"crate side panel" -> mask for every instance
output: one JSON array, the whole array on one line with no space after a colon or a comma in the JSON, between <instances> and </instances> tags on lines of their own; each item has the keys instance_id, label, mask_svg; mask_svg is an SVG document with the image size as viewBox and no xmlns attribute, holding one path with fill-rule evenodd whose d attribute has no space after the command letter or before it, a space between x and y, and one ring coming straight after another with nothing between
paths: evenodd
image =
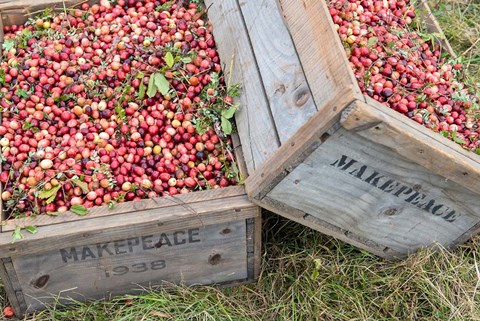
<instances>
[{"instance_id":1,"label":"crate side panel","mask_svg":"<svg viewBox=\"0 0 480 321\"><path fill-rule=\"evenodd\" d=\"M399 155L426 168L432 172L455 182L476 193L480 193L480 186L478 182L480 178L480 157L473 152L463 149L460 145L425 127L372 99L367 98L367 104L357 101L346 109L342 114L342 126L358 135L363 137L366 142L370 141L374 143L383 145L393 150Z\"/></svg>"},{"instance_id":2,"label":"crate side panel","mask_svg":"<svg viewBox=\"0 0 480 321\"><path fill-rule=\"evenodd\" d=\"M144 286L160 285L164 282L189 285L198 284L214 284L247 279L247 259L246 220L207 226L176 230L168 232L159 227L156 232L147 234L133 233L131 237L114 239L98 243L87 243L82 246L63 248L59 245L59 249L33 255L16 257L12 259L15 270L24 294L29 311L43 308L45 304L53 304L56 298L71 298L77 300L93 299L134 292ZM133 232L136 226L132 226Z\"/></svg>"},{"instance_id":3,"label":"crate side panel","mask_svg":"<svg viewBox=\"0 0 480 321\"><path fill-rule=\"evenodd\" d=\"M457 184L447 180L412 162L400 157L390 149L374 143L344 129L340 129L323 144L269 193L268 197L281 202L348 232L391 249L396 252L407 254L436 241L446 246L480 221L480 203L476 195Z\"/></svg>"},{"instance_id":4,"label":"crate side panel","mask_svg":"<svg viewBox=\"0 0 480 321\"><path fill-rule=\"evenodd\" d=\"M279 138L282 144L297 132L317 111L316 107L314 102L294 45L284 22L276 0L257 1L253 0L239 0L240 6L255 56L276 127Z\"/></svg>"},{"instance_id":5,"label":"crate side panel","mask_svg":"<svg viewBox=\"0 0 480 321\"><path fill-rule=\"evenodd\" d=\"M240 106L235 117L247 169L250 174L278 149L280 145L276 129L265 92L245 26L240 9L236 0L215 1L211 0L206 0L205 4L209 8L208 15L213 27L213 32L219 53L225 68L226 79L230 79L232 84L237 83L241 85L241 95L239 99Z\"/></svg>"}]
</instances>

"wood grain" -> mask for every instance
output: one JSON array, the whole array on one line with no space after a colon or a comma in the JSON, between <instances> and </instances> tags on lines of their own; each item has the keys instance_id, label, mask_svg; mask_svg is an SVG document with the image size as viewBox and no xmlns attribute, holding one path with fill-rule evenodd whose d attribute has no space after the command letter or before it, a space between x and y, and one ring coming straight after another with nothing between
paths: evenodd
<instances>
[{"instance_id":1,"label":"wood grain","mask_svg":"<svg viewBox=\"0 0 480 321\"><path fill-rule=\"evenodd\" d=\"M281 202L361 238L366 239L401 254L406 255L435 242L446 246L480 221L480 202L477 195L461 186L438 175L399 155L395 150L366 139L362 136L340 128L276 186L267 196L277 202ZM348 157L342 162L342 156ZM351 166L347 165L354 160Z\"/></svg>"},{"instance_id":2,"label":"wood grain","mask_svg":"<svg viewBox=\"0 0 480 321\"><path fill-rule=\"evenodd\" d=\"M36 217L31 217L8 220L3 227L3 232L11 232L18 226L25 226L32 225L37 227L77 221L86 221L100 217L113 217L111 219L117 219L112 216L139 211L159 211L163 210L163 213L168 213L168 207L179 206L183 207L195 215L195 209L191 206L192 204L203 205L210 200L223 199L227 199L231 197L241 197L246 194L243 186L235 186L220 189L216 189L164 197L117 204L112 210L107 206L96 206L90 209L86 216L80 216L72 212L65 212L58 216L54 217L46 215L40 215Z\"/></svg>"},{"instance_id":3,"label":"wood grain","mask_svg":"<svg viewBox=\"0 0 480 321\"><path fill-rule=\"evenodd\" d=\"M297 133L278 149L277 153L271 157L260 167L253 173L249 177L245 182L247 193L251 198L260 200L287 175L326 140L329 135L328 131L333 127L338 125L340 115L333 119L329 118L330 113L345 109L352 101L353 97L349 95L350 91L347 89L338 99L336 98L326 103L329 107L321 110L308 121L305 125L301 127Z\"/></svg>"},{"instance_id":4,"label":"wood grain","mask_svg":"<svg viewBox=\"0 0 480 321\"><path fill-rule=\"evenodd\" d=\"M279 0L281 11L292 38L315 102L318 110L327 109L323 116L331 119L342 110L332 110L330 104L333 99L340 99L346 90L350 91L349 96L359 99L363 97L350 67L343 47L335 29L327 7L325 1L309 0Z\"/></svg>"},{"instance_id":5,"label":"wood grain","mask_svg":"<svg viewBox=\"0 0 480 321\"><path fill-rule=\"evenodd\" d=\"M252 0L240 0L239 2L252 48L254 52L262 80L269 103L279 138L282 144L295 134L300 127L318 111L313 99L294 45L284 22L276 0L266 0L262 1Z\"/></svg>"},{"instance_id":6,"label":"wood grain","mask_svg":"<svg viewBox=\"0 0 480 321\"><path fill-rule=\"evenodd\" d=\"M11 233L1 233L0 238L0 257L4 257L31 254L51 249L58 248L59 244L66 246L76 246L83 243L87 240L100 242L123 235L127 236L138 231L150 232L158 226L174 230L180 227L186 228L199 225L207 225L254 217L258 214L258 209L244 196L225 199L210 200L202 203L194 203L187 207L179 205L161 209L141 210L114 217L101 217L83 221L81 225L76 221L38 227L38 232L34 234L24 233L25 238L11 244L12 237Z\"/></svg>"},{"instance_id":7,"label":"wood grain","mask_svg":"<svg viewBox=\"0 0 480 321\"><path fill-rule=\"evenodd\" d=\"M208 8L208 16L214 28L213 32L221 60L224 66L226 77L233 83L239 83L242 88L241 95L239 99L240 107L235 117L242 146L247 169L250 174L258 167L271 155L276 151L280 144L275 126L257 65L243 20L241 12L236 0L230 0L220 1L206 0L205 3ZM230 66L232 62L232 71L230 74Z\"/></svg>"},{"instance_id":8,"label":"wood grain","mask_svg":"<svg viewBox=\"0 0 480 321\"><path fill-rule=\"evenodd\" d=\"M354 131L368 142L374 142L385 146L393 150L399 155L408 159L428 169L433 173L440 175L476 193L480 193L480 157L472 152L464 150L456 143L429 129L424 127L401 114L369 98L366 104L358 101L343 113L342 124L346 129Z\"/></svg>"},{"instance_id":9,"label":"wood grain","mask_svg":"<svg viewBox=\"0 0 480 321\"><path fill-rule=\"evenodd\" d=\"M169 284L197 285L204 284L215 284L247 279L247 255L246 220L225 223L190 229L180 229L170 233L159 227L150 234L139 233L129 237L98 244L94 242L73 249L69 247L17 257L12 260L27 304L27 312L32 312L59 301L68 303L68 299L83 301L90 299L107 298L114 295L137 292L144 287ZM106 246L102 253L103 257L98 257L98 246ZM71 253L77 254L77 259L66 257ZM162 246L157 246L159 240L163 240ZM167 238L172 245L167 245ZM147 250L142 245L148 245ZM109 250L113 255L107 254ZM174 243L175 237L178 244ZM88 255L83 259L84 254Z\"/></svg>"}]
</instances>

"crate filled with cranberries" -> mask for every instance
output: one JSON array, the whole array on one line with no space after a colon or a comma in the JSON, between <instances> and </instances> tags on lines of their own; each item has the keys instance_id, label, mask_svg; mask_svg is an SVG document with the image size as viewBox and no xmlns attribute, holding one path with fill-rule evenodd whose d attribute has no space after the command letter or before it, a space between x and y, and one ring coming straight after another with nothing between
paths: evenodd
<instances>
[{"instance_id":1,"label":"crate filled with cranberries","mask_svg":"<svg viewBox=\"0 0 480 321\"><path fill-rule=\"evenodd\" d=\"M478 86L468 81L461 57L456 57L425 2L409 0L351 0L303 1L297 0L221 2L205 0L212 10L211 19L218 27L213 30L221 59L234 57L235 61L230 77L242 85L241 100L244 106L236 113L236 121L249 175L245 183L248 194L253 202L274 212L386 258L399 258L436 243L448 248L463 242L477 232L480 224L480 202L479 95ZM233 30L237 30L235 39L230 36Z\"/></svg>"},{"instance_id":2,"label":"crate filled with cranberries","mask_svg":"<svg viewBox=\"0 0 480 321\"><path fill-rule=\"evenodd\" d=\"M152 286L167 283L198 284L228 284L251 281L258 275L260 236L259 208L248 200L242 182L247 175L233 117L239 108L240 85L226 76L222 69L230 66L230 57L221 64L206 7L197 1L60 1L11 1L0 4L1 42L0 83L0 169L2 229L0 235L0 271L15 313L19 315L41 309L57 300L69 303L64 297L77 300L92 299L137 291L140 285Z\"/></svg>"}]
</instances>

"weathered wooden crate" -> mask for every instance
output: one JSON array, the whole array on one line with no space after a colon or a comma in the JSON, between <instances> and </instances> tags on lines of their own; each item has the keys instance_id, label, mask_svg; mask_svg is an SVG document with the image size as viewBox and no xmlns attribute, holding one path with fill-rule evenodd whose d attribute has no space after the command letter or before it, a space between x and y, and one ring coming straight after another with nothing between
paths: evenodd
<instances>
[{"instance_id":1,"label":"weathered wooden crate","mask_svg":"<svg viewBox=\"0 0 480 321\"><path fill-rule=\"evenodd\" d=\"M131 294L159 286L180 285L234 285L253 281L259 276L261 235L261 217L260 208L249 201L243 186L237 186L119 204L113 210L105 206L91 208L87 216L81 217L71 212L63 213L59 217L42 216L4 221L0 229L0 275L17 317L58 303L66 304L124 294ZM24 23L27 14L53 6L62 7L85 2L80 0L67 1L55 0L8 1L0 3L0 30L6 25ZM12 243L12 233L16 227L37 226L37 234L23 233L24 239ZM241 174L246 175L241 147L234 146ZM234 136L234 142L238 142L238 138Z\"/></svg>"},{"instance_id":2,"label":"weathered wooden crate","mask_svg":"<svg viewBox=\"0 0 480 321\"><path fill-rule=\"evenodd\" d=\"M261 232L259 209L248 200L242 187L231 187L176 196L118 204L113 211L105 207L92 208L88 216L80 217L73 213L65 213L55 218L47 216L9 221L0 234L0 274L15 312L19 315L39 310L59 302L64 303L109 297L127 293L131 294L146 288L171 284L195 285L232 284L254 281L259 272ZM25 238L12 244L12 232L16 226L35 225L39 230L34 236L24 232Z\"/></svg>"},{"instance_id":3,"label":"weathered wooden crate","mask_svg":"<svg viewBox=\"0 0 480 321\"><path fill-rule=\"evenodd\" d=\"M247 192L254 202L269 210L384 257L401 257L437 242L447 247L463 242L479 230L480 224L480 157L396 112L362 95L354 77L324 0L231 0L219 1L207 0L215 29L215 36L223 62L233 58L232 80L243 84L242 106L236 118L247 167L250 175L246 182ZM426 18L432 30L440 32L433 16L427 14ZM444 48L451 49L444 40Z\"/></svg>"}]
</instances>

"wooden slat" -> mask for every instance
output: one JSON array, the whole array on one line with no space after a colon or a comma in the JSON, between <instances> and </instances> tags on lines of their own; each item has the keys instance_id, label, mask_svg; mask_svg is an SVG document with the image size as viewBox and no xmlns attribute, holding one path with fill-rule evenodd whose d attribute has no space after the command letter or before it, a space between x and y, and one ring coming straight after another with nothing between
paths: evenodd
<instances>
[{"instance_id":1,"label":"wooden slat","mask_svg":"<svg viewBox=\"0 0 480 321\"><path fill-rule=\"evenodd\" d=\"M281 201L277 201L267 196L260 201L254 200L254 203L257 203L265 209L317 231L358 247L379 256L391 259L400 258L406 255L394 251L391 249L376 243L367 238L362 238L348 230L343 229L328 223L318 216L313 216L293 207L290 206Z\"/></svg>"},{"instance_id":2,"label":"wooden slat","mask_svg":"<svg viewBox=\"0 0 480 321\"><path fill-rule=\"evenodd\" d=\"M443 50L446 50L451 56L456 57L456 54L451 46L449 42L446 38L442 29L440 25L433 14L427 2L425 1L421 1L418 6L420 10L421 15L420 19L426 23L427 29L430 33L435 33L440 34L440 37L435 37L435 41L440 44Z\"/></svg>"},{"instance_id":3,"label":"wooden slat","mask_svg":"<svg viewBox=\"0 0 480 321\"><path fill-rule=\"evenodd\" d=\"M259 73L257 65L239 8L236 0L230 0L220 1L206 0L205 4L209 8L208 15L214 28L213 32L227 79L231 79L231 83L239 83L242 87L242 93L239 99L240 108L236 114L236 122L243 149L246 164L249 174L264 162L266 158L273 154L279 146L279 140ZM230 66L233 61L232 71L230 74Z\"/></svg>"},{"instance_id":4,"label":"wooden slat","mask_svg":"<svg viewBox=\"0 0 480 321\"><path fill-rule=\"evenodd\" d=\"M374 142L388 147L400 155L428 169L433 173L443 176L476 193L480 193L480 157L472 152L462 149L459 145L432 131L391 109L369 98L368 104L357 102L344 112L342 124L346 129L354 131L368 141Z\"/></svg>"},{"instance_id":5,"label":"wooden slat","mask_svg":"<svg viewBox=\"0 0 480 321\"><path fill-rule=\"evenodd\" d=\"M317 111L300 62L278 6L276 0L240 0L239 2L250 40L255 56L278 134L281 143L283 143L296 133L298 129L314 115Z\"/></svg>"},{"instance_id":6,"label":"wooden slat","mask_svg":"<svg viewBox=\"0 0 480 321\"><path fill-rule=\"evenodd\" d=\"M327 234L335 235L336 230L346 231L361 239L366 239L401 254L405 255L436 242L447 246L480 222L480 203L477 195L458 184L439 175L399 155L396 148L387 147L377 141L381 141L380 136L368 141L363 135L340 128L268 193L267 197L308 214L312 217L312 221L318 220L326 222L332 226ZM399 135L397 141L403 138Z\"/></svg>"},{"instance_id":7,"label":"wooden slat","mask_svg":"<svg viewBox=\"0 0 480 321\"><path fill-rule=\"evenodd\" d=\"M106 206L96 206L90 209L86 216L80 216L72 212L68 212L62 213L58 216L54 217L46 215L40 215L36 217L31 217L8 220L3 228L2 232L10 232L18 226L26 226L31 225L39 227L42 226L78 221L87 221L94 218L111 216L138 211L157 210L165 209L171 206L182 206L194 213L191 204L198 203L203 204L211 200L224 199L228 199L232 197L245 195L245 191L243 186L234 186L225 188L194 192L186 194L181 194L173 196L167 196L153 199L149 199L132 202L128 202L117 204L112 210Z\"/></svg>"},{"instance_id":8,"label":"wooden slat","mask_svg":"<svg viewBox=\"0 0 480 321\"><path fill-rule=\"evenodd\" d=\"M56 302L60 297L79 300L103 298L126 293L134 294L144 287L169 284L197 285L204 284L215 284L247 279L247 255L246 219L203 227L199 226L191 228L179 228L173 232L169 232L158 226L152 233L140 233L130 237L124 236L97 244L93 240L85 245L77 247L60 247L54 250L17 257L12 260L25 297L29 312L40 309Z\"/></svg>"},{"instance_id":9,"label":"wooden slat","mask_svg":"<svg viewBox=\"0 0 480 321\"><path fill-rule=\"evenodd\" d=\"M335 113L344 109L355 99L350 95L351 91L347 90L324 104L329 107L321 110L306 123L297 133L278 149L277 153L271 157L246 180L245 185L248 195L252 198L260 200L286 176L291 171L315 150L321 145L328 135L327 131L333 126L339 122L339 115L332 120L329 116L332 112Z\"/></svg>"},{"instance_id":10,"label":"wooden slat","mask_svg":"<svg viewBox=\"0 0 480 321\"><path fill-rule=\"evenodd\" d=\"M10 258L4 258L0 260L0 276L1 280L6 292L9 299L10 304L17 313L26 309L26 305L24 296L15 271L12 262Z\"/></svg>"},{"instance_id":11,"label":"wooden slat","mask_svg":"<svg viewBox=\"0 0 480 321\"><path fill-rule=\"evenodd\" d=\"M120 237L127 237L140 231L147 233L155 230L158 226L162 226L167 230L174 230L180 228L187 228L191 226L207 225L254 217L258 214L258 209L244 196L238 196L225 199L210 200L205 202L188 204L189 206L180 205L163 208L122 214L114 217L106 216L83 221L81 225L77 221L60 224L56 224L39 227L36 234L24 233L25 238L11 245L12 237L10 233L1 233L0 238L0 257L24 255L58 248L59 244L63 246L76 246L86 242L100 242Z\"/></svg>"},{"instance_id":12,"label":"wooden slat","mask_svg":"<svg viewBox=\"0 0 480 321\"><path fill-rule=\"evenodd\" d=\"M336 97L340 97L346 90L350 91L349 96L353 95L356 99L362 99L362 95L348 61L343 47L335 29L327 7L325 1L311 0L279 0L281 10L295 46L318 110L329 109L322 115L330 120L342 110L332 110L328 104Z\"/></svg>"}]
</instances>

